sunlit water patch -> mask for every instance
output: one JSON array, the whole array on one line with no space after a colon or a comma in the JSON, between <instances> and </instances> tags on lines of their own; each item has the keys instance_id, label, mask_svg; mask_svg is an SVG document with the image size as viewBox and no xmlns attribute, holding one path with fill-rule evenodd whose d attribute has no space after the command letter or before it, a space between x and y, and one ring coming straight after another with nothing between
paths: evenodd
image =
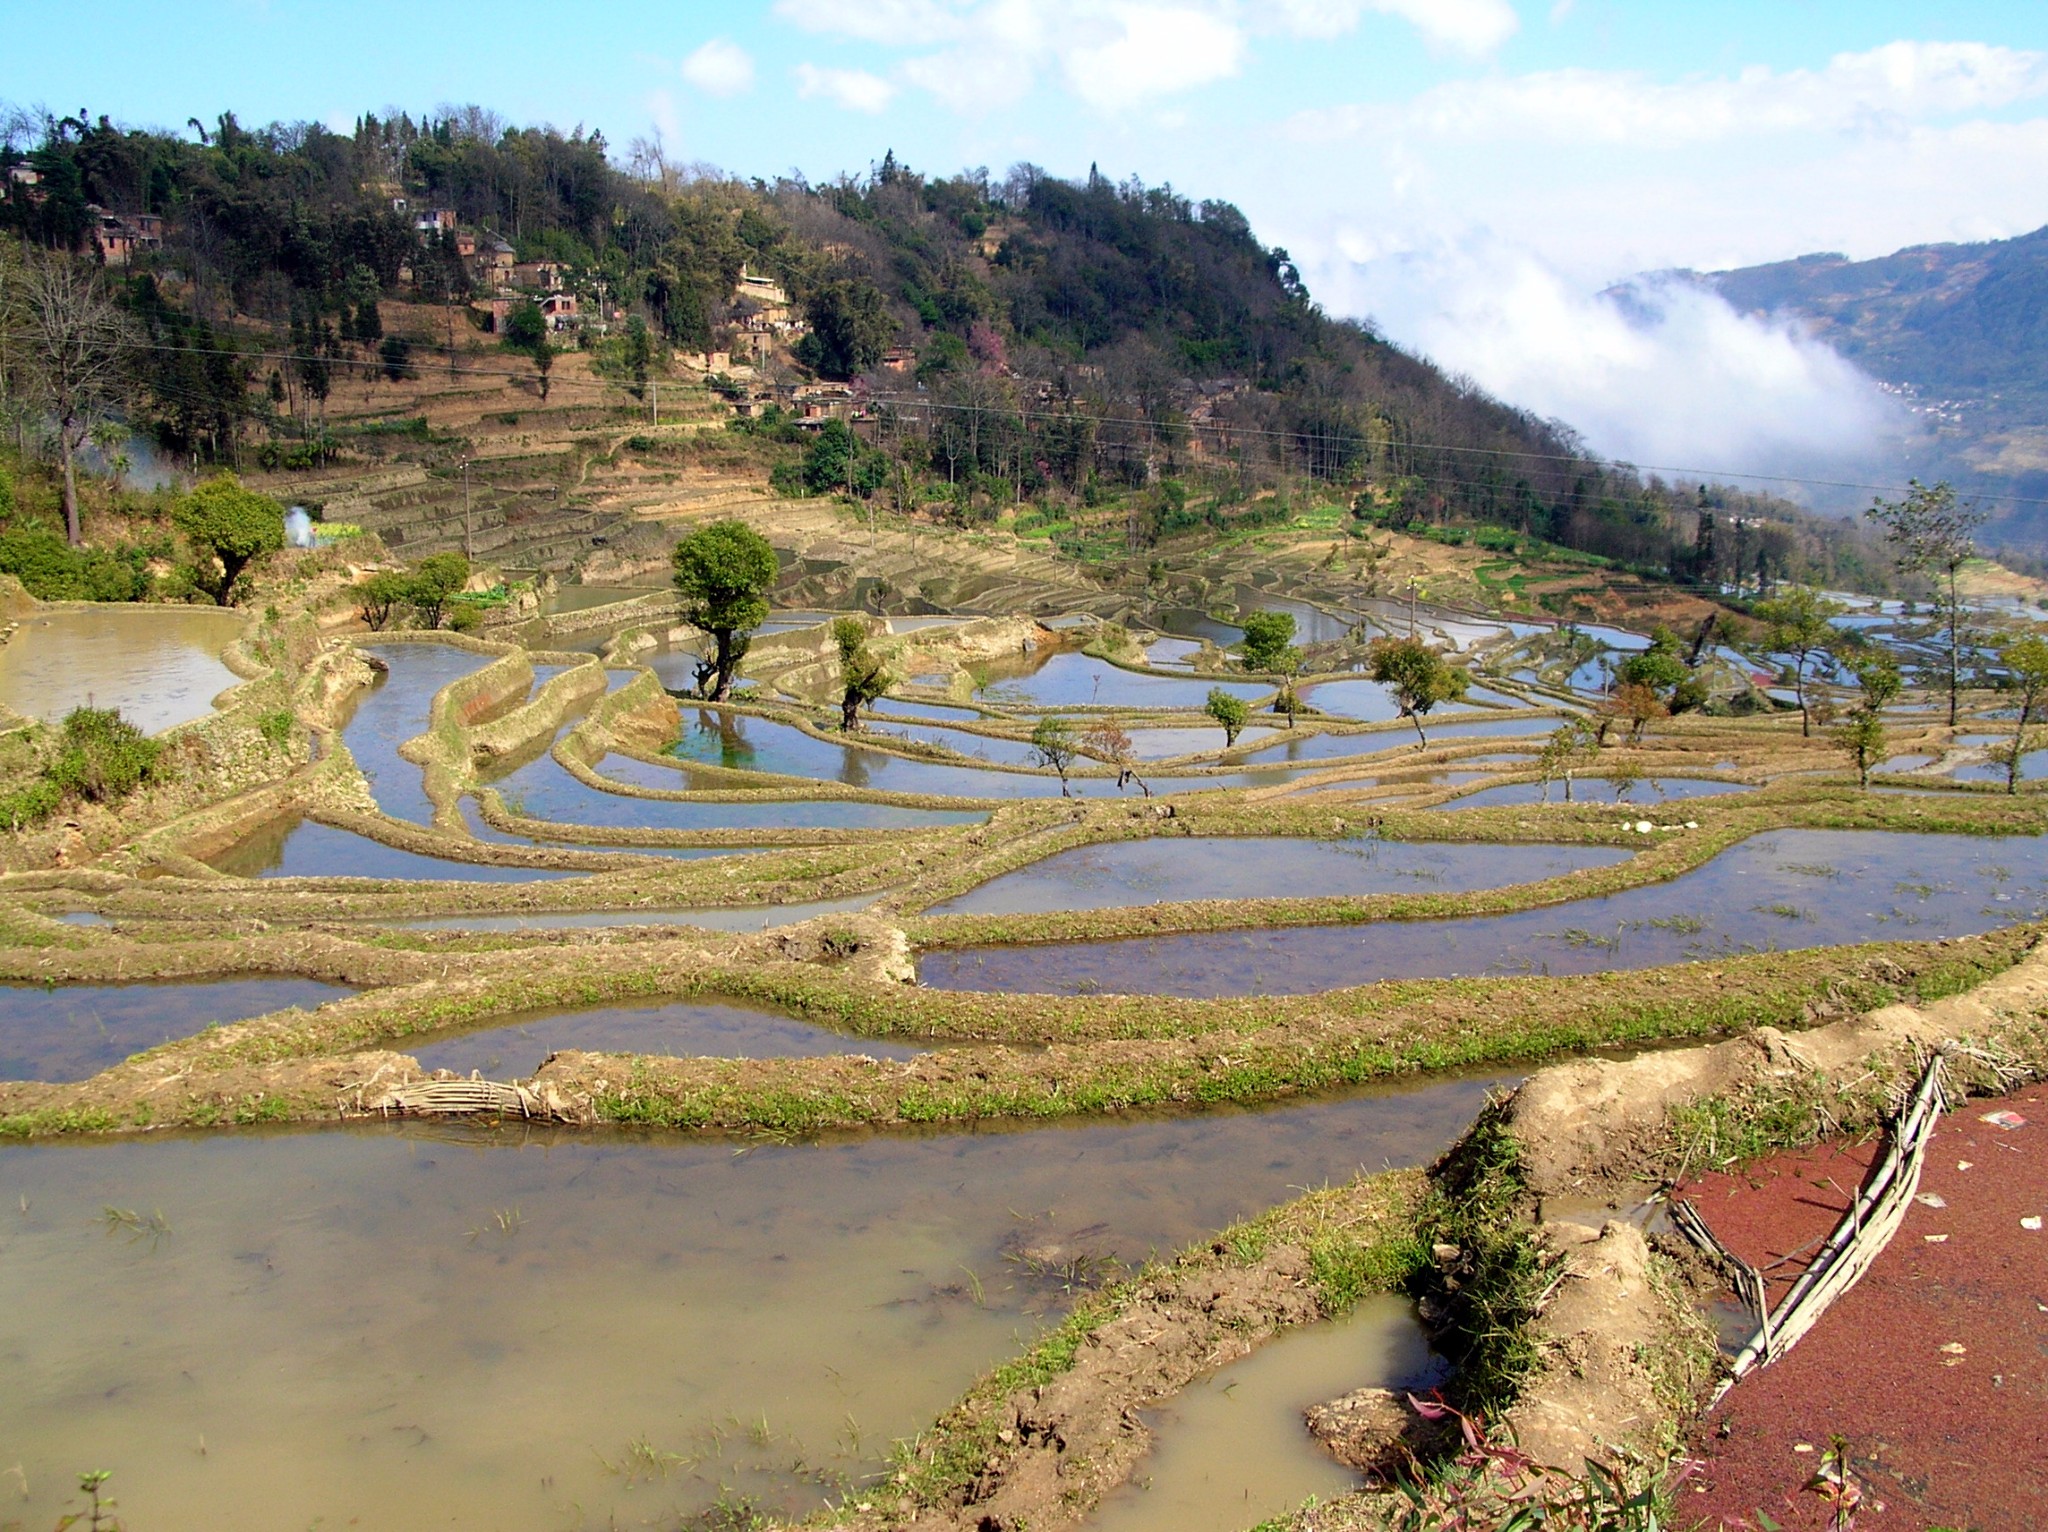
<instances>
[{"instance_id":1,"label":"sunlit water patch","mask_svg":"<svg viewBox=\"0 0 2048 1532\"><path fill-rule=\"evenodd\" d=\"M1117 907L1183 900L1360 895L1402 892L1450 892L1535 881L1626 859L1629 853L1615 848L1512 844L1404 842L1367 837L1334 841L1287 837L1198 837L1121 842L1064 851L930 908L929 914L1010 914Z\"/></svg>"},{"instance_id":2,"label":"sunlit water patch","mask_svg":"<svg viewBox=\"0 0 2048 1532\"><path fill-rule=\"evenodd\" d=\"M244 1019L293 1006L308 1008L353 993L350 988L294 977L261 977L211 981L120 985L0 986L0 1078L58 1082L82 1080L158 1044L195 1034L212 1024Z\"/></svg>"},{"instance_id":3,"label":"sunlit water patch","mask_svg":"<svg viewBox=\"0 0 2048 1532\"><path fill-rule=\"evenodd\" d=\"M2048 863L2036 838L1845 831L1780 831L1752 838L1670 882L1508 915L1174 935L1105 941L934 950L920 957L920 982L944 989L1065 993L1118 992L1204 997L1313 992L1383 980L1493 974L1573 974L1642 968L1736 954L1882 940L1920 940L1970 934L2048 915Z\"/></svg>"},{"instance_id":4,"label":"sunlit water patch","mask_svg":"<svg viewBox=\"0 0 2048 1532\"><path fill-rule=\"evenodd\" d=\"M1494 1080L1470 1079L1272 1111L1126 1120L1114 1125L740 1146L624 1133L574 1134L419 1125L14 1147L0 1153L1 1436L27 1484L7 1513L34 1527L54 1523L82 1465L112 1470L124 1520L155 1532L229 1532L306 1525L510 1529L676 1523L722 1498L803 1515L883 1470L889 1444L922 1428L975 1377L1050 1323L1082 1284L1360 1168L1425 1161L1464 1127Z\"/></svg>"},{"instance_id":5,"label":"sunlit water patch","mask_svg":"<svg viewBox=\"0 0 2048 1532\"><path fill-rule=\"evenodd\" d=\"M0 704L55 726L73 709L84 706L116 710L148 734L208 715L215 697L240 681L219 656L242 628L242 613L208 608L101 603L91 608L43 611L25 618L11 640L0 646Z\"/></svg>"}]
</instances>

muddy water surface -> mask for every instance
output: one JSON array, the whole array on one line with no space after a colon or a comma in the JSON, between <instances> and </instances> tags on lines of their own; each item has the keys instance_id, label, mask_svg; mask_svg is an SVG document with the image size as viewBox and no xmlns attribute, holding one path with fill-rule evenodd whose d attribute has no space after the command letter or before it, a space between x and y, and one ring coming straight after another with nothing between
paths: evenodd
<instances>
[{"instance_id":1,"label":"muddy water surface","mask_svg":"<svg viewBox=\"0 0 2048 1532\"><path fill-rule=\"evenodd\" d=\"M364 775L379 806L386 814L424 824L432 820L432 805L426 793L422 768L398 755L399 745L426 730L431 699L443 686L492 662L493 656L475 654L440 643L362 646L390 667L357 702L341 729L341 739Z\"/></svg>"},{"instance_id":2,"label":"muddy water surface","mask_svg":"<svg viewBox=\"0 0 2048 1532\"><path fill-rule=\"evenodd\" d=\"M1540 880L1575 870L1623 861L1630 853L1615 848L1471 843L1396 842L1371 837L1334 841L1286 837L1202 837L1125 842L1068 850L1001 877L926 911L930 914L1010 914L1114 907L1184 900L1295 897L1402 892L1451 892Z\"/></svg>"},{"instance_id":3,"label":"muddy water surface","mask_svg":"<svg viewBox=\"0 0 2048 1532\"><path fill-rule=\"evenodd\" d=\"M1359 1475L1341 1466L1310 1437L1303 1422L1303 1410L1363 1387L1422 1388L1438 1380L1442 1371L1407 1300L1383 1296L1368 1300L1343 1321L1290 1331L1198 1382L1147 1418L1155 1443L1123 1485L1083 1524L1086 1532L1237 1532L1297 1507L1312 1495L1328 1499L1359 1487Z\"/></svg>"},{"instance_id":4,"label":"muddy water surface","mask_svg":"<svg viewBox=\"0 0 2048 1532\"><path fill-rule=\"evenodd\" d=\"M1755 790L1750 785L1702 779L1668 778L1647 778L1631 785L1626 798L1621 797L1616 782L1598 778L1581 778L1572 783L1572 803L1613 804L1627 802L1651 810L1663 801L1730 794ZM1549 783L1547 800L1543 783L1519 783L1484 789L1440 805L1448 809L1524 804L1565 803L1562 780Z\"/></svg>"},{"instance_id":5,"label":"muddy water surface","mask_svg":"<svg viewBox=\"0 0 2048 1532\"><path fill-rule=\"evenodd\" d=\"M241 680L219 658L241 629L243 613L215 608L103 604L86 609L66 608L39 613L24 620L13 638L0 648L0 704L54 725L76 707L114 708L148 734L208 715L215 697Z\"/></svg>"},{"instance_id":6,"label":"muddy water surface","mask_svg":"<svg viewBox=\"0 0 2048 1532\"><path fill-rule=\"evenodd\" d=\"M82 985L48 986L0 985L0 1079L62 1082L84 1080L150 1047L197 1033L214 1024L245 1019L294 1006L308 1009L355 992L350 988L301 978L264 977L202 982L94 986Z\"/></svg>"},{"instance_id":7,"label":"muddy water surface","mask_svg":"<svg viewBox=\"0 0 2048 1532\"><path fill-rule=\"evenodd\" d=\"M985 694L990 701L1024 706L1179 709L1202 709L1212 686L1245 700L1270 695L1274 687L1260 682L1200 679L1145 675L1075 651L1061 651L1029 669L1015 670L995 681Z\"/></svg>"},{"instance_id":8,"label":"muddy water surface","mask_svg":"<svg viewBox=\"0 0 2048 1532\"><path fill-rule=\"evenodd\" d=\"M486 865L435 857L391 846L344 830L301 818L275 821L258 827L210 860L216 869L237 877L339 877L486 882L549 880L576 875L571 871Z\"/></svg>"},{"instance_id":9,"label":"muddy water surface","mask_svg":"<svg viewBox=\"0 0 2048 1532\"><path fill-rule=\"evenodd\" d=\"M673 1524L728 1494L801 1514L878 1468L891 1440L918 1431L984 1368L1011 1354L1070 1301L1044 1273L1048 1248L1068 1272L1170 1250L1310 1184L1432 1155L1466 1124L1491 1082L1470 1080L1276 1110L1029 1131L747 1146L621 1134L551 1136L419 1125L0 1148L0 1435L30 1490L7 1511L30 1527L53 1524L77 1471L110 1468L127 1525L165 1532L336 1526L507 1529ZM793 1481L796 1460L824 1471L827 1483ZM138 1215L109 1225L108 1206Z\"/></svg>"},{"instance_id":10,"label":"muddy water surface","mask_svg":"<svg viewBox=\"0 0 2048 1532\"><path fill-rule=\"evenodd\" d=\"M920 957L920 981L936 988L1051 993L1114 992L1202 997L1313 992L1389 979L1513 973L1572 974L1641 968L1734 954L1885 940L1923 940L1974 933L2048 915L2048 859L2038 838L1837 831L1780 831L1754 837L1671 882L1504 916L1188 934L1150 938L931 951Z\"/></svg>"},{"instance_id":11,"label":"muddy water surface","mask_svg":"<svg viewBox=\"0 0 2048 1532\"><path fill-rule=\"evenodd\" d=\"M646 799L594 788L573 776L548 753L493 781L511 812L557 823L633 828L707 829L824 828L905 829L981 822L986 812L919 809L844 800L726 802ZM666 790L689 790L689 774L622 756L610 756L598 764L598 771L626 783Z\"/></svg>"},{"instance_id":12,"label":"muddy water surface","mask_svg":"<svg viewBox=\"0 0 2048 1532\"><path fill-rule=\"evenodd\" d=\"M691 999L660 1000L514 1018L483 1028L403 1045L425 1069L449 1069L465 1075L475 1070L495 1079L530 1076L550 1052L565 1049L674 1056L749 1059L854 1054L891 1059L913 1058L922 1050L897 1043L840 1033L791 1015L744 1004Z\"/></svg>"}]
</instances>

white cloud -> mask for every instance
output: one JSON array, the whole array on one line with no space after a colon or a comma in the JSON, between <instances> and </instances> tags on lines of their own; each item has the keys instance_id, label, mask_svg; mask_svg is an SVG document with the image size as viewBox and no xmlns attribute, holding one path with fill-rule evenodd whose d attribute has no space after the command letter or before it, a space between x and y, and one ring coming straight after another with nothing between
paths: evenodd
<instances>
[{"instance_id":1,"label":"white cloud","mask_svg":"<svg viewBox=\"0 0 2048 1532\"><path fill-rule=\"evenodd\" d=\"M866 71L854 69L823 68L804 61L795 67L794 74L799 96L806 99L822 98L830 100L846 109L868 113L880 113L891 103L897 89L890 82Z\"/></svg>"},{"instance_id":2,"label":"white cloud","mask_svg":"<svg viewBox=\"0 0 2048 1532\"><path fill-rule=\"evenodd\" d=\"M978 113L1016 103L1042 79L1055 80L1096 110L1113 114L1238 74L1255 33L1325 40L1355 29L1367 12L1397 17L1415 26L1431 44L1473 53L1488 52L1516 30L1518 21L1509 0L778 0L776 14L799 27L911 53L894 72L906 82L927 90L958 111Z\"/></svg>"},{"instance_id":3,"label":"white cloud","mask_svg":"<svg viewBox=\"0 0 2048 1532\"><path fill-rule=\"evenodd\" d=\"M1912 121L1995 109L2048 93L2048 54L1981 44L1897 41L1864 53L1837 55L1819 70L1743 69L1738 74L1664 82L1639 73L1575 69L1451 81L1426 91L1402 107L1348 106L1300 113L1289 126L1299 139L1322 140L1395 132L1444 141L1481 143L1539 137L1553 142L1667 147L1789 132L1891 133Z\"/></svg>"},{"instance_id":4,"label":"white cloud","mask_svg":"<svg viewBox=\"0 0 2048 1532\"><path fill-rule=\"evenodd\" d=\"M715 97L732 97L753 88L755 76L754 61L746 51L728 39L714 38L701 45L683 61L680 72L684 80L698 89Z\"/></svg>"},{"instance_id":5,"label":"white cloud","mask_svg":"<svg viewBox=\"0 0 2048 1532\"><path fill-rule=\"evenodd\" d=\"M1653 468L1794 473L1876 457L1899 422L1894 407L1869 379L1828 347L1789 325L1742 316L1716 295L1688 281L1645 279L1619 291L1587 294L1528 249L1480 236L1394 255L1371 255L1369 241L1355 242L1368 258L1325 273L1326 299L1346 312L1371 313L1385 334L1516 405L1571 423L1597 452Z\"/></svg>"},{"instance_id":6,"label":"white cloud","mask_svg":"<svg viewBox=\"0 0 2048 1532\"><path fill-rule=\"evenodd\" d=\"M1245 37L1234 25L1196 10L1158 6L1125 7L1106 38L1061 49L1061 67L1072 92L1099 110L1114 111L1234 75L1242 64Z\"/></svg>"},{"instance_id":7,"label":"white cloud","mask_svg":"<svg viewBox=\"0 0 2048 1532\"><path fill-rule=\"evenodd\" d=\"M1256 18L1269 19L1298 36L1332 38L1353 30L1367 10L1398 18L1414 26L1431 45L1474 54L1490 53L1519 30L1519 19L1509 0L1252 0L1245 8Z\"/></svg>"}]
</instances>

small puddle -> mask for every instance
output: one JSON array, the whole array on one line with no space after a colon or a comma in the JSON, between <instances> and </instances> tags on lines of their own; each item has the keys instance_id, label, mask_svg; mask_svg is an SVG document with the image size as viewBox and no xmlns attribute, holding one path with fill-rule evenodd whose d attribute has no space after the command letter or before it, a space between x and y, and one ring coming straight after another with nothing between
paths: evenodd
<instances>
[{"instance_id":1,"label":"small puddle","mask_svg":"<svg viewBox=\"0 0 2048 1532\"><path fill-rule=\"evenodd\" d=\"M499 1020L488 1027L395 1047L414 1056L425 1070L446 1069L465 1075L474 1071L495 1079L530 1077L550 1052L560 1050L649 1054L662 1056L755 1059L861 1054L889 1060L911 1059L924 1050L890 1041L840 1033L788 1014L734 1003L691 999L653 1001Z\"/></svg>"},{"instance_id":2,"label":"small puddle","mask_svg":"<svg viewBox=\"0 0 2048 1532\"><path fill-rule=\"evenodd\" d=\"M1366 836L1337 841L1284 837L1210 837L1122 842L1066 850L930 908L926 914L1017 914L1130 906L1172 901L1461 891L1537 881L1582 868L1612 865L1631 854L1619 848L1512 844L1403 842Z\"/></svg>"},{"instance_id":3,"label":"small puddle","mask_svg":"<svg viewBox=\"0 0 2048 1532\"><path fill-rule=\"evenodd\" d=\"M1127 1483L1111 1493L1083 1526L1085 1532L1239 1532L1296 1507L1311 1496L1333 1498L1358 1487L1360 1476L1336 1462L1311 1438L1302 1418L1307 1408L1364 1387L1424 1388L1439 1380L1441 1371L1409 1301L1386 1294L1367 1300L1342 1321L1290 1331L1190 1386L1164 1407L1146 1414L1156 1440Z\"/></svg>"},{"instance_id":4,"label":"small puddle","mask_svg":"<svg viewBox=\"0 0 2048 1532\"><path fill-rule=\"evenodd\" d=\"M214 697L241 681L219 657L242 628L243 613L223 609L106 603L93 608L48 611L26 618L11 640L0 647L0 703L55 727L73 709L85 706L118 710L129 721L150 735L209 714Z\"/></svg>"},{"instance_id":5,"label":"small puddle","mask_svg":"<svg viewBox=\"0 0 2048 1532\"><path fill-rule=\"evenodd\" d=\"M228 980L95 986L87 985L40 986L0 985L0 1078L58 1083L83 1080L161 1043L190 1036L213 1024L241 1020L294 1006L307 1009L356 993L352 988L290 976Z\"/></svg>"}]
</instances>

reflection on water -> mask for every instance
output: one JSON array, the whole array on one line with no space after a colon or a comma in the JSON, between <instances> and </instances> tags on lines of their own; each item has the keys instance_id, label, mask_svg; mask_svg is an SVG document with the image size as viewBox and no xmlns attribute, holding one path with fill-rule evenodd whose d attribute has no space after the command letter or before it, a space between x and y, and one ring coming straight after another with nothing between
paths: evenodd
<instances>
[{"instance_id":1,"label":"reflection on water","mask_svg":"<svg viewBox=\"0 0 2048 1532\"><path fill-rule=\"evenodd\" d=\"M930 909L928 914L1013 914L1114 907L1182 900L1359 895L1395 892L1451 892L1545 879L1583 867L1604 866L1627 858L1628 852L1614 848L1505 844L1401 842L1368 837L1338 841L1282 837L1208 837L1133 841L1072 849L1001 877Z\"/></svg>"},{"instance_id":2,"label":"reflection on water","mask_svg":"<svg viewBox=\"0 0 2048 1532\"><path fill-rule=\"evenodd\" d=\"M1979 932L2048 915L2048 861L2035 838L1904 834L1870 831L1780 831L1752 838L1671 882L1504 916L1188 934L1122 940L932 951L920 959L920 982L936 988L1060 993L1115 992L1207 997L1264 993L1306 993L1382 980L1502 973L1574 974L1640 968L1732 954L1882 940L1924 940Z\"/></svg>"},{"instance_id":3,"label":"reflection on water","mask_svg":"<svg viewBox=\"0 0 2048 1532\"><path fill-rule=\"evenodd\" d=\"M674 1523L729 1492L802 1514L839 1495L839 1478L879 1473L890 1441L917 1432L983 1369L1012 1353L1071 1300L1045 1267L1088 1271L1170 1250L1315 1183L1430 1157L1464 1127L1493 1081L1465 1080L1264 1112L1135 1119L1105 1126L744 1146L629 1134L559 1135L418 1125L19 1146L0 1153L0 1438L28 1486L7 1512L32 1527L53 1524L81 1465L112 1469L125 1521L153 1532L240 1532L309 1525L507 1529ZM833 1475L823 1483L792 1478L796 1459ZM106 1207L137 1211L138 1222L109 1226Z\"/></svg>"},{"instance_id":4,"label":"reflection on water","mask_svg":"<svg viewBox=\"0 0 2048 1532\"><path fill-rule=\"evenodd\" d=\"M535 911L496 915L475 914L383 922L404 929L430 930L441 929L512 931L643 925L689 925L707 929L742 932L765 930L827 914L844 913L864 908L881 896L879 891L845 898L767 906L757 905L684 909L636 908L605 911Z\"/></svg>"},{"instance_id":5,"label":"reflection on water","mask_svg":"<svg viewBox=\"0 0 2048 1532\"><path fill-rule=\"evenodd\" d=\"M632 828L708 829L819 828L912 828L982 822L985 812L932 810L841 800L738 802L662 800L639 798L591 787L569 773L549 754L543 754L494 782L510 812L556 823ZM645 774L646 785L675 790L698 786L688 774L614 755L599 763L598 770L630 782Z\"/></svg>"},{"instance_id":6,"label":"reflection on water","mask_svg":"<svg viewBox=\"0 0 2048 1532\"><path fill-rule=\"evenodd\" d=\"M105 604L91 608L45 611L25 619L12 639L0 648L0 702L22 714L54 725L76 707L113 708L148 734L207 715L216 696L240 680L220 659L221 652L241 629L242 613L214 608Z\"/></svg>"},{"instance_id":7,"label":"reflection on water","mask_svg":"<svg viewBox=\"0 0 2048 1532\"><path fill-rule=\"evenodd\" d=\"M1148 675L1127 670L1071 649L1054 653L1042 662L1001 675L987 692L991 700L1030 707L1178 708L1202 709L1212 686L1245 700L1271 695L1274 687L1262 682L1197 679Z\"/></svg>"},{"instance_id":8,"label":"reflection on water","mask_svg":"<svg viewBox=\"0 0 2048 1532\"><path fill-rule=\"evenodd\" d=\"M1604 778L1577 778L1571 785L1572 803L1614 804L1628 801L1651 808L1662 801L1729 794L1755 790L1749 785L1701 779L1669 778L1646 778L1626 786L1625 798L1622 785ZM1565 784L1560 780L1546 784L1540 783L1519 783L1484 789L1441 805L1449 809L1522 804L1565 803Z\"/></svg>"},{"instance_id":9,"label":"reflection on water","mask_svg":"<svg viewBox=\"0 0 2048 1532\"><path fill-rule=\"evenodd\" d=\"M571 871L497 866L439 858L391 846L353 833L302 818L287 818L261 825L209 860L219 871L238 877L353 877L390 879L504 882L555 879L577 875Z\"/></svg>"},{"instance_id":10,"label":"reflection on water","mask_svg":"<svg viewBox=\"0 0 2048 1532\"><path fill-rule=\"evenodd\" d=\"M465 1075L475 1071L494 1078L528 1077L552 1051L565 1050L752 1059L852 1054L892 1059L914 1058L921 1050L903 1044L838 1033L791 1015L742 1004L691 999L651 1001L496 1020L488 1027L424 1042L396 1045L413 1055L425 1070L448 1069Z\"/></svg>"},{"instance_id":11,"label":"reflection on water","mask_svg":"<svg viewBox=\"0 0 2048 1532\"><path fill-rule=\"evenodd\" d=\"M1087 1532L1235 1532L1292 1510L1312 1496L1331 1498L1357 1488L1360 1480L1314 1443L1303 1422L1304 1410L1363 1387L1424 1389L1440 1379L1441 1370L1407 1301L1390 1295L1369 1299L1342 1321L1290 1331L1188 1388L1148 1418L1156 1440L1127 1483L1111 1493L1083 1525Z\"/></svg>"},{"instance_id":12,"label":"reflection on water","mask_svg":"<svg viewBox=\"0 0 2048 1532\"><path fill-rule=\"evenodd\" d=\"M309 1008L354 992L349 988L300 978L268 977L217 981L94 986L88 985L42 986L0 985L0 1080L81 1081L157 1044L195 1034L211 1024L244 1019L293 1006Z\"/></svg>"},{"instance_id":13,"label":"reflection on water","mask_svg":"<svg viewBox=\"0 0 2048 1532\"><path fill-rule=\"evenodd\" d=\"M439 643L363 646L390 666L367 693L360 694L341 730L341 738L366 779L378 806L388 815L424 824L432 821L432 805L425 791L422 768L398 755L399 745L426 730L431 699L443 686L492 662L492 658Z\"/></svg>"}]
</instances>

